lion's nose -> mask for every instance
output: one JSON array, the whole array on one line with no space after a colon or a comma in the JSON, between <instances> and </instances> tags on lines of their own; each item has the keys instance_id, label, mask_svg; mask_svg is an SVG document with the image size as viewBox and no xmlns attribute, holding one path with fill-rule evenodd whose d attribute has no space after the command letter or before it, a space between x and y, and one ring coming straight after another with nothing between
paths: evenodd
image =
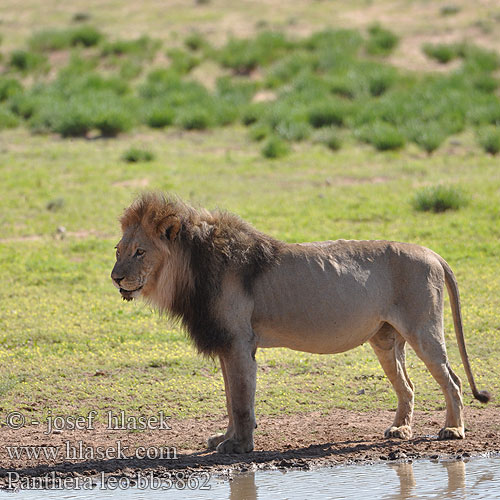
<instances>
[{"instance_id":1,"label":"lion's nose","mask_svg":"<svg viewBox=\"0 0 500 500\"><path fill-rule=\"evenodd\" d=\"M123 277L121 277L119 278L112 275L112 279L119 285L122 280L123 280Z\"/></svg>"}]
</instances>

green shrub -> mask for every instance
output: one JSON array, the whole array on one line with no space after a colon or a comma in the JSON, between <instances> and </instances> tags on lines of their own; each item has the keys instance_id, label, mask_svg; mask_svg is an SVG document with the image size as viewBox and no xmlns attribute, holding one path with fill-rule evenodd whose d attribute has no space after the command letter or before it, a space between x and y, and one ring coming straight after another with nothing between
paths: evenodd
<instances>
[{"instance_id":1,"label":"green shrub","mask_svg":"<svg viewBox=\"0 0 500 500\"><path fill-rule=\"evenodd\" d=\"M201 62L199 58L184 50L178 48L174 48L167 51L167 55L170 60L170 65L171 69L180 74L184 74L188 73Z\"/></svg>"},{"instance_id":2,"label":"green shrub","mask_svg":"<svg viewBox=\"0 0 500 500\"><path fill-rule=\"evenodd\" d=\"M41 51L53 51L65 49L71 46L70 32L66 30L50 29L45 29L45 30L34 33L29 40L29 47L34 50Z\"/></svg>"},{"instance_id":3,"label":"green shrub","mask_svg":"<svg viewBox=\"0 0 500 500\"><path fill-rule=\"evenodd\" d=\"M70 46L76 46L81 45L85 47L89 47L97 45L103 38L102 32L93 27L88 25L84 25L70 30Z\"/></svg>"},{"instance_id":4,"label":"green shrub","mask_svg":"<svg viewBox=\"0 0 500 500\"><path fill-rule=\"evenodd\" d=\"M446 5L442 7L441 6L440 12L441 16L449 16L454 15L460 12L462 8L456 5Z\"/></svg>"},{"instance_id":5,"label":"green shrub","mask_svg":"<svg viewBox=\"0 0 500 500\"><path fill-rule=\"evenodd\" d=\"M423 52L429 57L437 61L442 64L445 64L458 57L459 57L459 51L457 50L457 46L448 44L435 44L425 43L422 48Z\"/></svg>"},{"instance_id":6,"label":"green shrub","mask_svg":"<svg viewBox=\"0 0 500 500\"><path fill-rule=\"evenodd\" d=\"M90 20L91 16L89 13L85 12L78 12L74 14L72 18L72 21L77 23L82 22L86 22Z\"/></svg>"},{"instance_id":7,"label":"green shrub","mask_svg":"<svg viewBox=\"0 0 500 500\"><path fill-rule=\"evenodd\" d=\"M495 78L488 74L482 73L476 76L472 79L474 87L478 90L485 93L494 93L497 89L499 85L499 81Z\"/></svg>"},{"instance_id":8,"label":"green shrub","mask_svg":"<svg viewBox=\"0 0 500 500\"><path fill-rule=\"evenodd\" d=\"M250 127L249 132L249 136L251 140L258 142L263 140L271 134L271 129L268 125L263 123L257 122Z\"/></svg>"},{"instance_id":9,"label":"green shrub","mask_svg":"<svg viewBox=\"0 0 500 500\"><path fill-rule=\"evenodd\" d=\"M9 63L11 67L23 72L28 72L39 69L47 69L47 58L43 55L28 51L24 50L16 50L11 53Z\"/></svg>"},{"instance_id":10,"label":"green shrub","mask_svg":"<svg viewBox=\"0 0 500 500\"><path fill-rule=\"evenodd\" d=\"M274 62L267 72L265 78L265 85L269 88L276 88L292 80L293 78L302 73L310 73L316 71L318 67L318 55L304 51L294 51L290 54L286 55Z\"/></svg>"},{"instance_id":11,"label":"green shrub","mask_svg":"<svg viewBox=\"0 0 500 500\"><path fill-rule=\"evenodd\" d=\"M381 96L383 94L393 85L396 79L396 75L394 71L386 70L385 72L382 67L380 70L371 74L367 76L368 89L370 94L375 97Z\"/></svg>"},{"instance_id":12,"label":"green shrub","mask_svg":"<svg viewBox=\"0 0 500 500\"><path fill-rule=\"evenodd\" d=\"M154 154L150 151L146 149L135 147L131 147L123 153L122 158L125 162L131 163L140 162L149 162L154 160Z\"/></svg>"},{"instance_id":13,"label":"green shrub","mask_svg":"<svg viewBox=\"0 0 500 500\"><path fill-rule=\"evenodd\" d=\"M270 136L266 141L263 146L261 150L262 155L267 158L271 159L275 159L284 156L288 154L290 150L288 143L276 136Z\"/></svg>"},{"instance_id":14,"label":"green shrub","mask_svg":"<svg viewBox=\"0 0 500 500\"><path fill-rule=\"evenodd\" d=\"M456 210L467 205L468 201L463 192L459 189L441 185L424 188L417 192L412 201L413 207L419 211L431 211L436 213L443 212L447 210Z\"/></svg>"},{"instance_id":15,"label":"green shrub","mask_svg":"<svg viewBox=\"0 0 500 500\"><path fill-rule=\"evenodd\" d=\"M93 127L99 130L103 137L114 137L123 132L130 130L133 124L133 119L128 109L122 104L117 102L113 103L103 101L97 109L92 121Z\"/></svg>"},{"instance_id":16,"label":"green shrub","mask_svg":"<svg viewBox=\"0 0 500 500\"><path fill-rule=\"evenodd\" d=\"M91 109L87 102L81 99L75 98L67 102L59 101L54 102L50 108L43 108L40 115L35 115L31 122L34 129L42 131L46 128L59 134L63 137L83 137L87 135L93 127L94 123L93 121L94 117Z\"/></svg>"},{"instance_id":17,"label":"green shrub","mask_svg":"<svg viewBox=\"0 0 500 500\"><path fill-rule=\"evenodd\" d=\"M322 144L329 148L330 150L335 151L340 150L342 143L339 136L339 132L338 128L334 127L324 127L316 132L314 136L314 142Z\"/></svg>"},{"instance_id":18,"label":"green shrub","mask_svg":"<svg viewBox=\"0 0 500 500\"><path fill-rule=\"evenodd\" d=\"M244 108L242 112L242 123L247 126L251 125L259 121L263 115L266 108L266 104L262 102L258 103L251 103Z\"/></svg>"},{"instance_id":19,"label":"green shrub","mask_svg":"<svg viewBox=\"0 0 500 500\"><path fill-rule=\"evenodd\" d=\"M405 144L405 136L395 127L388 123L380 121L376 121L371 124L364 127L357 132L358 137L362 140L373 145L378 150L383 151L401 149Z\"/></svg>"},{"instance_id":20,"label":"green shrub","mask_svg":"<svg viewBox=\"0 0 500 500\"><path fill-rule=\"evenodd\" d=\"M138 56L151 60L154 56L159 48L160 42L156 40L154 40L147 36L142 36L134 40L121 40L109 41L104 44L100 53L104 56L117 55L115 56L130 55Z\"/></svg>"},{"instance_id":21,"label":"green shrub","mask_svg":"<svg viewBox=\"0 0 500 500\"><path fill-rule=\"evenodd\" d=\"M285 36L281 33L269 31L260 32L254 39L238 39L232 38L216 53L216 57L223 66L231 69L238 74L248 74L258 66L264 66L277 59L293 46L286 40Z\"/></svg>"},{"instance_id":22,"label":"green shrub","mask_svg":"<svg viewBox=\"0 0 500 500\"><path fill-rule=\"evenodd\" d=\"M299 45L310 51L316 52L322 55L329 54L343 62L347 59L353 58L357 53L363 42L363 39L357 30L345 29L329 29L314 33L300 42Z\"/></svg>"},{"instance_id":23,"label":"green shrub","mask_svg":"<svg viewBox=\"0 0 500 500\"><path fill-rule=\"evenodd\" d=\"M490 154L495 155L500 152L500 129L497 127L486 127L478 132L478 141L484 151Z\"/></svg>"},{"instance_id":24,"label":"green shrub","mask_svg":"<svg viewBox=\"0 0 500 500\"><path fill-rule=\"evenodd\" d=\"M13 128L19 125L19 120L16 115L11 112L7 107L1 106L0 109L0 129Z\"/></svg>"},{"instance_id":25,"label":"green shrub","mask_svg":"<svg viewBox=\"0 0 500 500\"><path fill-rule=\"evenodd\" d=\"M406 128L406 136L413 142L429 154L435 151L444 141L447 135L446 130L437 122L418 122L412 121Z\"/></svg>"},{"instance_id":26,"label":"green shrub","mask_svg":"<svg viewBox=\"0 0 500 500\"><path fill-rule=\"evenodd\" d=\"M133 60L127 60L123 62L120 68L119 73L120 78L127 80L130 80L138 77L142 72L142 65L140 62Z\"/></svg>"},{"instance_id":27,"label":"green shrub","mask_svg":"<svg viewBox=\"0 0 500 500\"><path fill-rule=\"evenodd\" d=\"M68 29L47 29L36 33L29 39L29 45L33 50L42 51L52 51L65 49L73 46L80 46L89 47L97 45L103 38L102 33L95 28L87 25L80 26Z\"/></svg>"},{"instance_id":28,"label":"green shrub","mask_svg":"<svg viewBox=\"0 0 500 500\"><path fill-rule=\"evenodd\" d=\"M372 55L380 55L384 56L389 54L395 48L398 43L399 39L395 34L377 24L374 24L368 30L368 39L366 43L366 52Z\"/></svg>"},{"instance_id":29,"label":"green shrub","mask_svg":"<svg viewBox=\"0 0 500 500\"><path fill-rule=\"evenodd\" d=\"M193 51L197 51L209 47L209 44L201 34L197 32L193 32L185 39L184 43L187 48Z\"/></svg>"},{"instance_id":30,"label":"green shrub","mask_svg":"<svg viewBox=\"0 0 500 500\"><path fill-rule=\"evenodd\" d=\"M4 101L8 99L23 92L23 88L20 82L13 78L0 77L0 102Z\"/></svg>"},{"instance_id":31,"label":"green shrub","mask_svg":"<svg viewBox=\"0 0 500 500\"><path fill-rule=\"evenodd\" d=\"M334 125L339 126L344 125L347 112L346 106L340 102L325 101L323 102L319 102L313 105L309 111L308 119L310 124L315 128Z\"/></svg>"},{"instance_id":32,"label":"green shrub","mask_svg":"<svg viewBox=\"0 0 500 500\"><path fill-rule=\"evenodd\" d=\"M301 121L285 120L277 124L275 128L275 132L281 137L289 141L302 141L308 138L311 134L311 126L307 122Z\"/></svg>"},{"instance_id":33,"label":"green shrub","mask_svg":"<svg viewBox=\"0 0 500 500\"><path fill-rule=\"evenodd\" d=\"M165 103L160 100L154 101L145 108L144 113L144 120L146 124L150 127L155 128L162 128L170 125L174 122L175 114L172 108Z\"/></svg>"},{"instance_id":34,"label":"green shrub","mask_svg":"<svg viewBox=\"0 0 500 500\"><path fill-rule=\"evenodd\" d=\"M213 118L207 110L196 106L189 106L187 107L181 108L177 114L175 121L176 125L187 130L201 130L211 127Z\"/></svg>"}]
</instances>

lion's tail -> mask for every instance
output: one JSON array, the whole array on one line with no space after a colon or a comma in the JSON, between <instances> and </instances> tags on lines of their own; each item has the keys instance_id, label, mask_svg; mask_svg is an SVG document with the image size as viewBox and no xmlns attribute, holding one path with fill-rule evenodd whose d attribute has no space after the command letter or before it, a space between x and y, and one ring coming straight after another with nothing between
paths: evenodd
<instances>
[{"instance_id":1,"label":"lion's tail","mask_svg":"<svg viewBox=\"0 0 500 500\"><path fill-rule=\"evenodd\" d=\"M468 380L473 394L476 399L483 403L489 402L491 398L491 394L487 391L478 391L472 372L468 355L466 350L462 319L459 293L457 281L450 267L446 261L440 257L440 261L445 274L445 280L449 295L455 330L459 350L466 374Z\"/></svg>"}]
</instances>

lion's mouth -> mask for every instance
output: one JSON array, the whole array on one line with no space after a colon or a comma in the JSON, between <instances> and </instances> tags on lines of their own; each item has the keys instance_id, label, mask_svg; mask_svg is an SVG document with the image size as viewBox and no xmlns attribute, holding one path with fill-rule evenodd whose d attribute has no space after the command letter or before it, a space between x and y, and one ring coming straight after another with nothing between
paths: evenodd
<instances>
[{"instance_id":1,"label":"lion's mouth","mask_svg":"<svg viewBox=\"0 0 500 500\"><path fill-rule=\"evenodd\" d=\"M122 288L119 289L120 293L122 296L123 300L130 301L134 299L143 287L144 286L141 286L136 289L132 290L126 290Z\"/></svg>"}]
</instances>

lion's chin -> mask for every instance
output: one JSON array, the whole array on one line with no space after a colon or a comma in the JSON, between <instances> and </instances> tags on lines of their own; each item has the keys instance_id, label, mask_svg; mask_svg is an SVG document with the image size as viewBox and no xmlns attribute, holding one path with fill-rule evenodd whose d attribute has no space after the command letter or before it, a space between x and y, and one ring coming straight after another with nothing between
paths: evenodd
<instances>
[{"instance_id":1,"label":"lion's chin","mask_svg":"<svg viewBox=\"0 0 500 500\"><path fill-rule=\"evenodd\" d=\"M120 293L122 297L123 300L130 301L139 296L141 291L143 287L142 286L134 290L126 290L122 288L120 288Z\"/></svg>"}]
</instances>

